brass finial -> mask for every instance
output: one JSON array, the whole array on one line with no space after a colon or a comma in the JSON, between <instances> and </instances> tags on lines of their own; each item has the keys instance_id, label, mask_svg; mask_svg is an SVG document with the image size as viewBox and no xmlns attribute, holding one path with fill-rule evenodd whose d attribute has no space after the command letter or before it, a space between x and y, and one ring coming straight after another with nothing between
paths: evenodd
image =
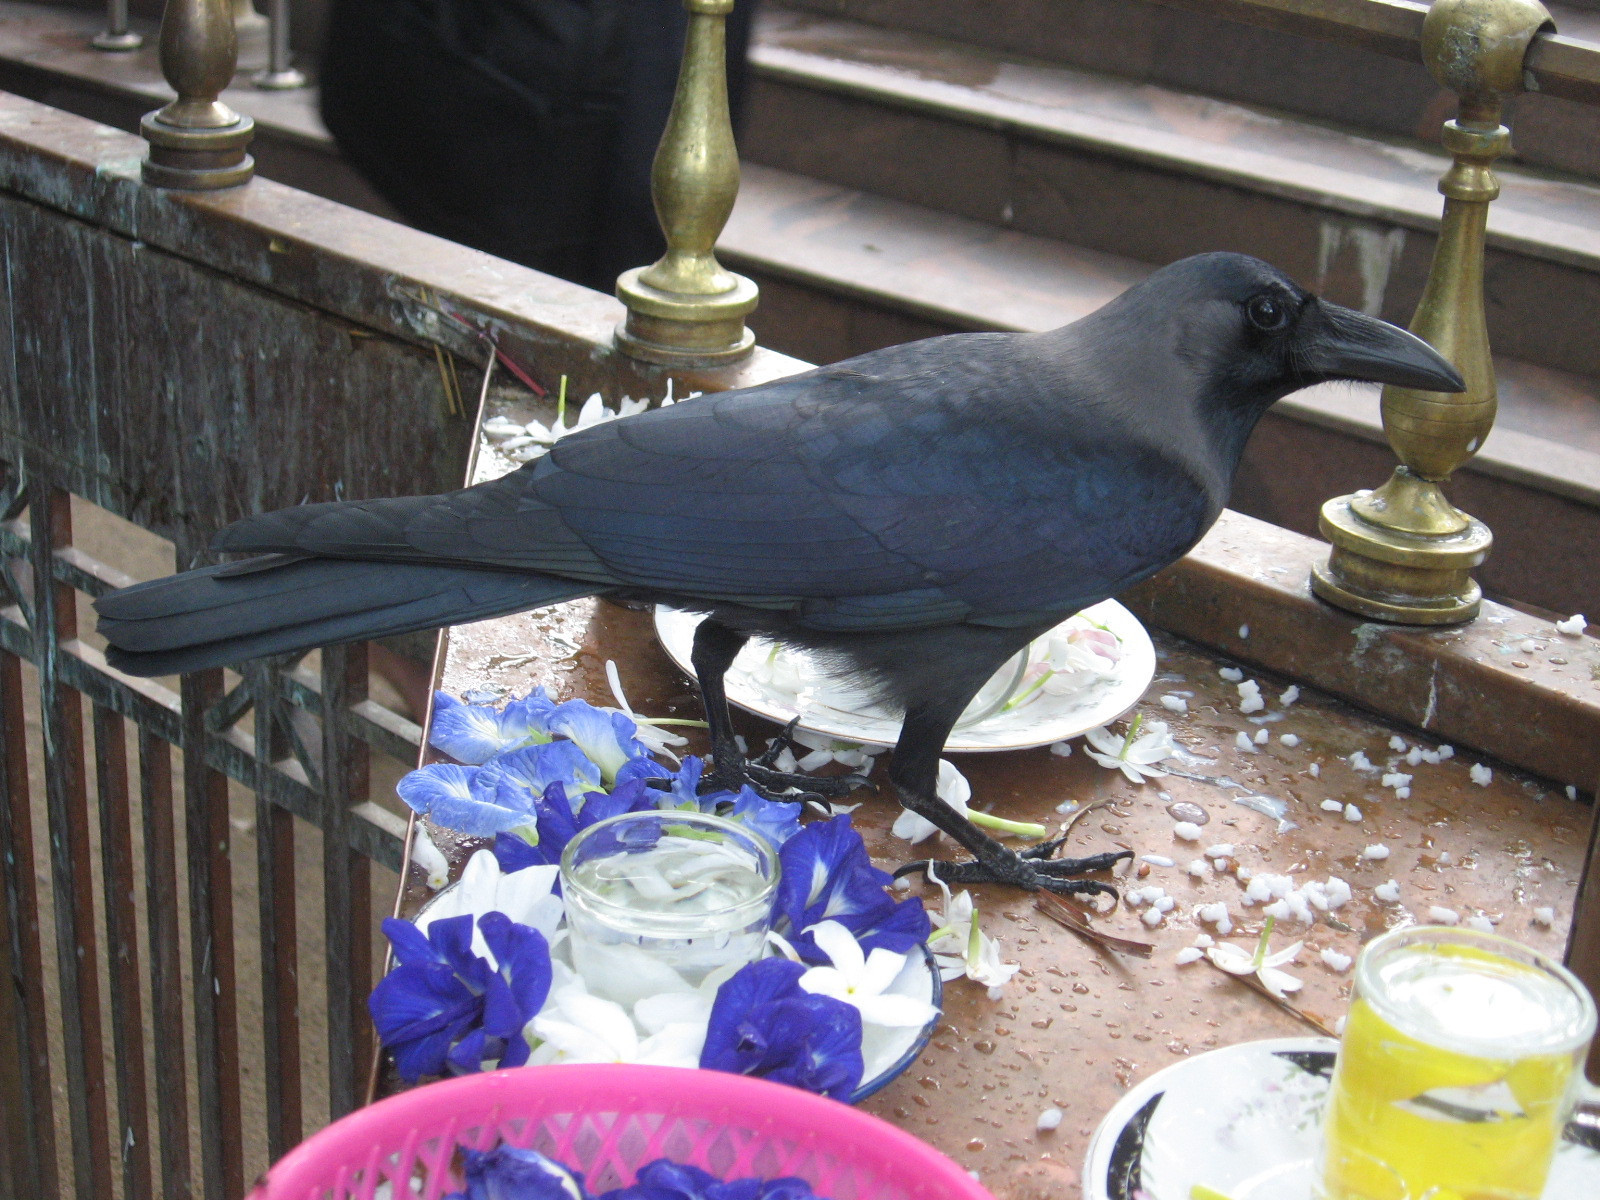
<instances>
[{"instance_id":1,"label":"brass finial","mask_svg":"<svg viewBox=\"0 0 1600 1200\"><path fill-rule=\"evenodd\" d=\"M1440 486L1480 449L1495 423L1496 387L1484 314L1483 263L1488 206L1500 192L1490 164L1509 149L1510 133L1500 122L1503 100L1523 87L1523 57L1533 36L1551 20L1539 0L1435 0L1424 22L1423 57L1434 78L1459 96L1458 116L1443 125L1442 144L1455 160L1438 185L1445 198L1440 231L1426 286L1410 328L1455 365L1468 385L1461 394L1441 394L1387 386L1381 395L1383 426L1401 464L1381 489L1331 499L1321 508L1320 530L1334 546L1328 564L1312 569L1312 589L1324 600L1364 616L1406 624L1451 624L1476 617L1482 592L1468 574L1486 555L1493 540L1488 526L1452 506Z\"/></svg>"},{"instance_id":2,"label":"brass finial","mask_svg":"<svg viewBox=\"0 0 1600 1200\"><path fill-rule=\"evenodd\" d=\"M142 48L143 36L129 28L128 0L107 0L107 28L92 38L90 43L93 48L109 52L126 52Z\"/></svg>"},{"instance_id":3,"label":"brass finial","mask_svg":"<svg viewBox=\"0 0 1600 1200\"><path fill-rule=\"evenodd\" d=\"M735 0L684 0L689 16L687 38L672 108L652 169L652 194L669 249L655 265L623 272L616 293L629 310L615 337L620 348L633 357L672 366L716 366L733 362L749 354L755 339L743 319L758 303L758 289L752 281L723 269L715 258L714 245L731 212L739 188L739 169L728 104L725 55L726 21Z\"/></svg>"},{"instance_id":4,"label":"brass finial","mask_svg":"<svg viewBox=\"0 0 1600 1200\"><path fill-rule=\"evenodd\" d=\"M231 0L168 0L163 15L160 39L160 61L164 77L178 97L160 110L144 115L140 129L150 147L142 169L143 179L154 186L198 190L225 188L248 182L255 166L246 150L255 126L251 118L237 113L217 99L233 78L238 53Z\"/></svg>"}]
</instances>

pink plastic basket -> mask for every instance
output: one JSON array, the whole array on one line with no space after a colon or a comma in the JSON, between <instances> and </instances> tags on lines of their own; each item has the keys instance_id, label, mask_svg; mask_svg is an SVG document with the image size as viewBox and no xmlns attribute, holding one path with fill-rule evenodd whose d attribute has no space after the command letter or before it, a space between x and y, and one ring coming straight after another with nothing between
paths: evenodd
<instances>
[{"instance_id":1,"label":"pink plastic basket","mask_svg":"<svg viewBox=\"0 0 1600 1200\"><path fill-rule=\"evenodd\" d=\"M724 1178L799 1176L828 1200L993 1200L964 1169L935 1149L877 1117L791 1087L721 1072L626 1065L567 1065L518 1068L458 1078L420 1087L359 1110L326 1128L284 1156L258 1183L250 1200L433 1200L461 1186L450 1166L457 1144L485 1150L500 1141L540 1152L582 1170L591 1192L631 1184L637 1168L662 1156L693 1164Z\"/></svg>"}]
</instances>

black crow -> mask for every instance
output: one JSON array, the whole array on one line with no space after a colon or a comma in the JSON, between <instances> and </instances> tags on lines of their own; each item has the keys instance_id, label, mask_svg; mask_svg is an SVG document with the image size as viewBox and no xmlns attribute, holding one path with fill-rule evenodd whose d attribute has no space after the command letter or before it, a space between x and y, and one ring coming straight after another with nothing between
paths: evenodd
<instances>
[{"instance_id":1,"label":"black crow","mask_svg":"<svg viewBox=\"0 0 1600 1200\"><path fill-rule=\"evenodd\" d=\"M1019 855L984 835L935 795L938 758L957 718L989 675L1030 641L1070 615L1149 577L1191 549L1219 515L1248 435L1264 410L1289 391L1325 380L1365 380L1451 393L1465 386L1449 363L1413 334L1310 295L1266 262L1218 252L1170 264L1081 321L1045 334L958 334L897 346L753 388L704 396L566 436L546 456L498 480L444 495L307 505L239 520L216 536L214 550L264 556L125 588L96 602L114 666L143 676L191 670L330 643L475 620L598 593L706 613L691 653L710 724L714 787L753 782L771 791L796 783L739 755L721 681L740 648L753 635L807 648L905 714L889 776L904 803L958 841L974 859L942 867L944 879L1087 892L1105 885L1072 878L1120 855L1055 861L1053 842Z\"/></svg>"}]
</instances>

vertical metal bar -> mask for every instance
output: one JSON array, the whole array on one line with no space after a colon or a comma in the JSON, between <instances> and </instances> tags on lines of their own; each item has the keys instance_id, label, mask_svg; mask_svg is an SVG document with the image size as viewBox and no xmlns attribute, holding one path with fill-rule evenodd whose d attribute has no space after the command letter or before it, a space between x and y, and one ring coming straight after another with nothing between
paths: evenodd
<instances>
[{"instance_id":1,"label":"vertical metal bar","mask_svg":"<svg viewBox=\"0 0 1600 1200\"><path fill-rule=\"evenodd\" d=\"M268 9L269 55L268 66L254 77L255 86L268 90L287 90L306 86L306 76L292 65L290 41L290 0L270 0Z\"/></svg>"},{"instance_id":2,"label":"vertical metal bar","mask_svg":"<svg viewBox=\"0 0 1600 1200\"><path fill-rule=\"evenodd\" d=\"M300 1058L299 1000L293 815L258 793L257 816L258 884L260 907L262 998L268 1157L273 1162L300 1141L303 1129ZM255 700L255 742L260 771L267 773L292 752L283 726L282 699L277 694L270 666L255 663L248 669Z\"/></svg>"},{"instance_id":3,"label":"vertical metal bar","mask_svg":"<svg viewBox=\"0 0 1600 1200\"><path fill-rule=\"evenodd\" d=\"M142 728L139 733L140 790L145 832L145 859L156 1096L161 1152L161 1194L164 1200L187 1200L192 1194L187 1096L178 886L174 824L174 799L171 746L156 735Z\"/></svg>"},{"instance_id":4,"label":"vertical metal bar","mask_svg":"<svg viewBox=\"0 0 1600 1200\"><path fill-rule=\"evenodd\" d=\"M222 671L211 670L184 676L181 680L183 775L186 821L189 901L202 1178L207 1197L234 1197L244 1191L232 908L232 889L227 777L206 763L206 712L223 696Z\"/></svg>"},{"instance_id":5,"label":"vertical metal bar","mask_svg":"<svg viewBox=\"0 0 1600 1200\"><path fill-rule=\"evenodd\" d=\"M64 490L43 484L34 490L30 507L30 548L35 590L34 646L40 679L40 714L44 745L62 1025L64 1035L67 1093L77 1196L111 1198L112 1183L93 900L93 875L89 839L81 695L59 682L57 665L63 642L76 637L76 595L70 587L52 578L55 552L71 544L70 497ZM30 465L30 480L48 479L46 471Z\"/></svg>"},{"instance_id":6,"label":"vertical metal bar","mask_svg":"<svg viewBox=\"0 0 1600 1200\"><path fill-rule=\"evenodd\" d=\"M119 1117L117 1145L121 1161L124 1200L149 1200L152 1195L140 977L135 898L135 870L133 853L126 738L122 716L96 704L93 709L96 768L101 824L101 846L109 980Z\"/></svg>"},{"instance_id":7,"label":"vertical metal bar","mask_svg":"<svg viewBox=\"0 0 1600 1200\"><path fill-rule=\"evenodd\" d=\"M139 49L143 43L143 36L129 29L128 0L107 0L107 28L90 40L94 49L111 52L125 52Z\"/></svg>"},{"instance_id":8,"label":"vertical metal bar","mask_svg":"<svg viewBox=\"0 0 1600 1200\"><path fill-rule=\"evenodd\" d=\"M370 861L349 847L350 808L366 796L368 781L367 746L350 731L350 709L366 698L368 659L365 643L323 648L322 655L323 757L326 808L323 822L328 1006L330 1118L336 1119L357 1107L363 1067L370 1054L367 997L372 987Z\"/></svg>"},{"instance_id":9,"label":"vertical metal bar","mask_svg":"<svg viewBox=\"0 0 1600 1200\"><path fill-rule=\"evenodd\" d=\"M21 669L18 657L0 650L0 791L0 877L4 890L8 974L0 983L11 1003L11 1021L4 1029L8 1076L15 1072L15 1090L6 1089L7 1125L14 1151L10 1154L15 1196L60 1197L48 1045L31 805L29 794Z\"/></svg>"}]
</instances>

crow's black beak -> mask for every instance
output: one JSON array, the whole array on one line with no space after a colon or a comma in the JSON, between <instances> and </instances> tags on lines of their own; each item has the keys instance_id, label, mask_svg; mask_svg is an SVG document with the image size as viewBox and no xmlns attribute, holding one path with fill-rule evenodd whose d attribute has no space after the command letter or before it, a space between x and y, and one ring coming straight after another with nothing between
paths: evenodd
<instances>
[{"instance_id":1,"label":"crow's black beak","mask_svg":"<svg viewBox=\"0 0 1600 1200\"><path fill-rule=\"evenodd\" d=\"M1300 323L1296 356L1303 371L1323 379L1360 380L1443 393L1455 393L1465 390L1465 382L1455 367L1422 339L1385 321L1319 300L1316 313L1305 313Z\"/></svg>"}]
</instances>

